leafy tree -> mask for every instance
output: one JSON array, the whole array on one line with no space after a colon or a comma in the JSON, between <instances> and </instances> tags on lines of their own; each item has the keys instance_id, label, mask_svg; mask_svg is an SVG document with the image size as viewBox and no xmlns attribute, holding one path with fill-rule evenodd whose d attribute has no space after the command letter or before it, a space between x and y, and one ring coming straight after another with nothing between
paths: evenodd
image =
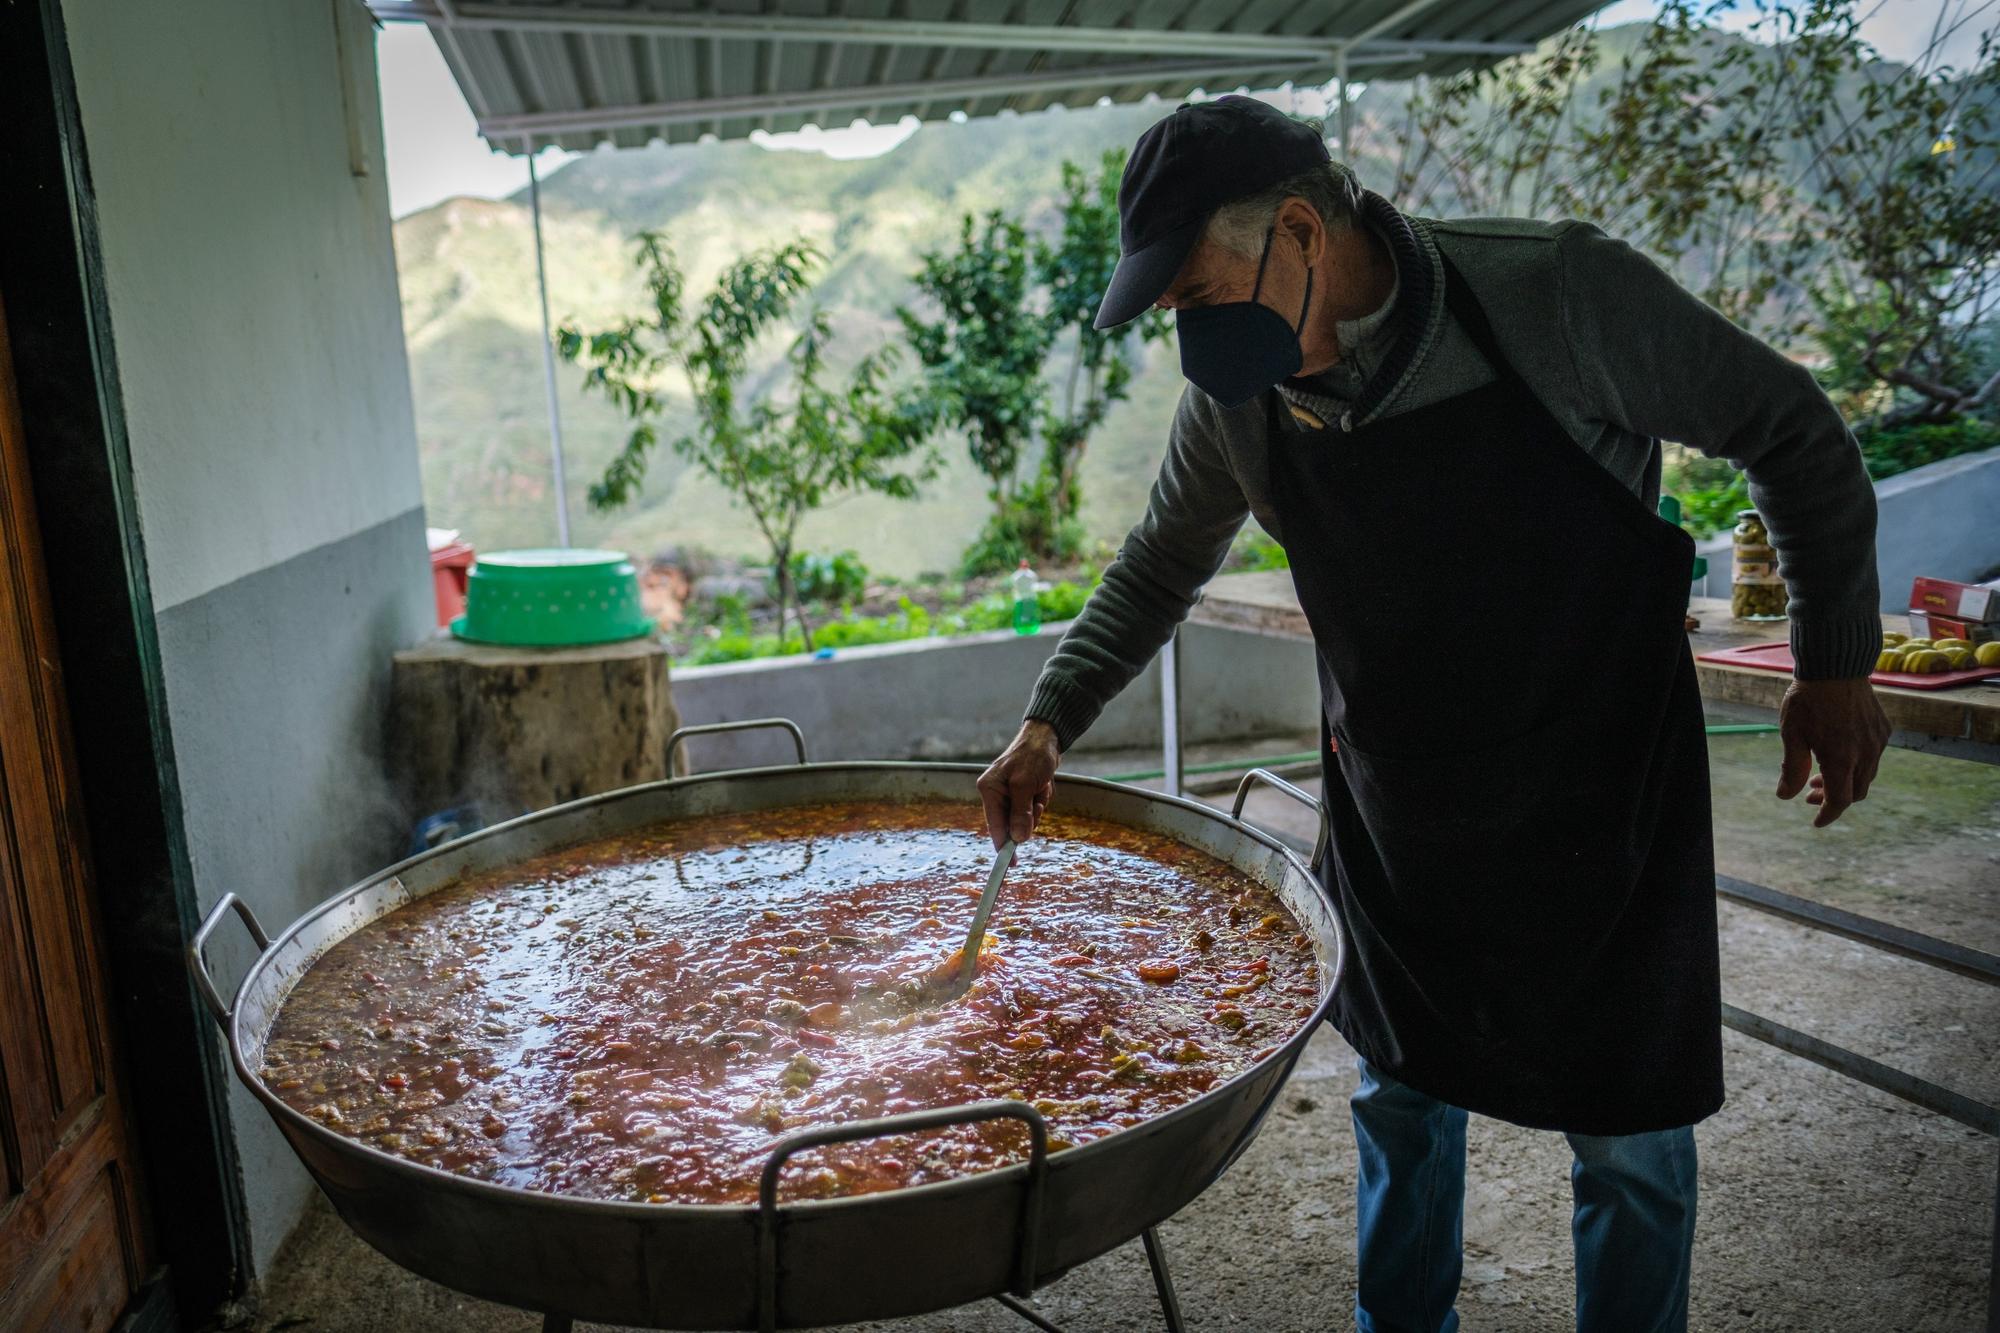
<instances>
[{"instance_id":1,"label":"leafy tree","mask_svg":"<svg viewBox=\"0 0 2000 1333\"><path fill-rule=\"evenodd\" d=\"M1985 372L1978 354L1981 328L2000 304L2000 203L1994 174L2000 158L1994 115L2000 99L2000 60L1995 60L1996 30L1983 32L1972 72L1959 76L1938 58L1942 29L1935 29L1931 47L1908 66L1887 66L1859 36L1852 5L1818 5L1799 15L1779 11L1790 27L1780 63L1808 109L1790 129L1805 158L1802 191L1814 229L1825 234L1824 259L1804 280L1822 322L1821 342L1835 362L1864 372L1834 386L1867 396L1876 384L1891 391L1876 400L1880 428L1942 423L1996 406L2000 371Z\"/></svg>"},{"instance_id":2,"label":"leafy tree","mask_svg":"<svg viewBox=\"0 0 2000 1333\"><path fill-rule=\"evenodd\" d=\"M1537 216L1555 207L1569 165L1570 139L1576 128L1575 102L1579 84L1597 68L1601 58L1597 34L1585 26L1564 30L1546 50L1442 80L1418 79L1403 104L1392 192L1403 207L1420 212Z\"/></svg>"},{"instance_id":3,"label":"leafy tree","mask_svg":"<svg viewBox=\"0 0 2000 1333\"><path fill-rule=\"evenodd\" d=\"M1095 175L1075 162L1063 162L1059 231L1054 243L1038 242L1035 247L1035 272L1047 297L1045 320L1052 338L1071 337L1072 353L1059 409L1053 402L1044 406L1040 423L1044 446L1042 470L1052 519L1058 524L1075 521L1081 506L1076 477L1090 434L1101 424L1112 404L1126 399L1135 369L1133 334L1149 341L1164 336L1169 326L1163 311L1150 311L1136 323L1099 331L1092 324L1119 258L1117 193L1127 153L1120 148L1104 152Z\"/></svg>"},{"instance_id":4,"label":"leafy tree","mask_svg":"<svg viewBox=\"0 0 2000 1333\"><path fill-rule=\"evenodd\" d=\"M989 479L994 512L965 556L968 574L1006 567L1021 554L1065 560L1082 547L1078 474L1090 434L1102 423L1112 404L1127 398L1134 367L1132 341L1135 332L1148 339L1163 335L1168 325L1157 311L1133 325L1099 332L1091 324L1118 258L1116 194L1126 155L1121 148L1104 154L1095 173L1073 162L1064 162L1058 224L1053 239L1030 239L1025 224L998 212L963 217L956 248L925 254L915 282L933 312L929 317L905 306L896 311L947 421L966 430L973 459ZM1048 389L1048 362L1065 345L1070 353L1059 402ZM1043 450L1032 479L1022 485L1019 468L1038 434Z\"/></svg>"},{"instance_id":5,"label":"leafy tree","mask_svg":"<svg viewBox=\"0 0 2000 1333\"><path fill-rule=\"evenodd\" d=\"M926 443L935 419L927 397L893 393L886 382L895 349L886 347L863 357L842 387L830 387L826 354L834 333L824 311L810 311L782 355L789 383L754 396L743 389L752 352L808 289L820 255L802 239L748 255L723 270L713 291L692 312L686 307L685 277L663 232L648 231L636 238L636 258L650 298L647 313L594 333L565 322L555 337L562 358L586 366L585 389L605 394L635 423L624 446L588 493L593 508L614 509L638 493L668 405L659 382L669 367L682 373L692 394L696 428L671 440L670 448L725 487L750 514L769 548L779 588L779 634L782 639L788 612L797 621L805 646L812 648L812 630L797 599L792 558L798 525L805 514L838 496L868 491L907 499L936 471L938 459Z\"/></svg>"},{"instance_id":6,"label":"leafy tree","mask_svg":"<svg viewBox=\"0 0 2000 1333\"><path fill-rule=\"evenodd\" d=\"M1029 311L1031 288L1029 255L1025 227L996 210L981 219L969 214L963 217L956 249L924 253L915 285L937 307L937 317L926 320L905 306L895 311L925 372L943 422L965 429L973 462L988 479L996 520L1004 521L1013 496L1018 462L1032 438L1042 392L1041 373L1052 340L1047 322Z\"/></svg>"},{"instance_id":7,"label":"leafy tree","mask_svg":"<svg viewBox=\"0 0 2000 1333\"><path fill-rule=\"evenodd\" d=\"M1714 9L1698 13L1690 0L1668 0L1634 52L1622 59L1615 81L1598 93L1599 115L1573 136L1573 169L1557 183L1554 202L1564 213L1589 218L1678 270L1691 289L1736 321L1775 334L1796 333L1800 308L1791 280L1812 241L1794 205L1796 186L1782 128L1791 108L1769 79L1770 52L1759 44L1721 37L1712 22Z\"/></svg>"},{"instance_id":8,"label":"leafy tree","mask_svg":"<svg viewBox=\"0 0 2000 1333\"><path fill-rule=\"evenodd\" d=\"M1705 299L1740 321L1756 314L1783 274L1780 267L1764 262L1785 239L1771 234L1773 204L1786 198L1777 137L1769 133L1761 83L1744 65L1758 58L1758 48L1725 39L1684 0L1669 0L1634 48L1606 75L1602 40L1591 27L1568 28L1540 52L1435 83L1420 83L1405 104L1406 139L1395 182L1399 197L1419 211L1589 219L1674 268Z\"/></svg>"},{"instance_id":9,"label":"leafy tree","mask_svg":"<svg viewBox=\"0 0 2000 1333\"><path fill-rule=\"evenodd\" d=\"M2000 89L1993 30L1983 33L1971 71L1952 70L1939 55L1950 37L1981 10L1941 10L1926 50L1906 65L1884 61L1860 35L1857 0L1757 0L1746 40L1721 32L1715 18L1731 4L1669 0L1633 50L1601 81L1602 40L1588 28L1574 28L1534 55L1416 89L1404 104L1405 146L1396 185L1406 205L1420 209L1583 217L1647 250L1728 316L1780 340L1809 335L1827 355L1826 382L1852 418L1877 418L1884 429L1989 410L2000 397L2000 375L1978 353L1981 331L2000 303L2000 207L1992 120Z\"/></svg>"}]
</instances>

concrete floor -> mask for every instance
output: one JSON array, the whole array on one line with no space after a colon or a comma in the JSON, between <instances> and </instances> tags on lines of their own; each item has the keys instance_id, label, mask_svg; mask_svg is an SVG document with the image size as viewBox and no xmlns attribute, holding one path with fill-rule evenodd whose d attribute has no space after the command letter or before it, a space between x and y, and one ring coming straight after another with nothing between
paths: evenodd
<instances>
[{"instance_id":1,"label":"concrete floor","mask_svg":"<svg viewBox=\"0 0 2000 1333\"><path fill-rule=\"evenodd\" d=\"M1734 1033L1724 1033L1729 1104L1698 1129L1703 1197L1693 1282L1693 1326L1735 1330L1965 1330L1984 1319L2000 1143ZM1758 736L1714 744L1719 854L1725 871L1987 949L2000 948L2000 770L1892 752L1875 796L1832 830L1810 832L1805 811L1769 800L1776 743ZM1318 1035L1254 1146L1224 1179L1162 1229L1191 1329L1334 1330L1353 1327L1353 1154L1344 1101L1356 1081L1351 1051L1329 1030ZM2000 991L1725 904L1722 914L1725 999L1989 1101L2000 1101ZM1567 1154L1560 1137L1473 1119L1461 1314L1466 1330L1544 1331L1570 1325ZM400 1270L365 1247L322 1205L306 1219L264 1285L256 1330L353 1333L399 1330L528 1331L538 1317L465 1298ZM1142 1252L1132 1243L1038 1293L1041 1311L1077 1333L1160 1328ZM866 1328L886 1333L1012 1333L1028 1326L992 1304ZM1249 815L1269 827L1309 836L1311 817L1277 795L1258 794ZM1113 773L1154 767L1154 757L1105 755L1079 766ZM1276 741L1259 752L1304 748Z\"/></svg>"}]
</instances>

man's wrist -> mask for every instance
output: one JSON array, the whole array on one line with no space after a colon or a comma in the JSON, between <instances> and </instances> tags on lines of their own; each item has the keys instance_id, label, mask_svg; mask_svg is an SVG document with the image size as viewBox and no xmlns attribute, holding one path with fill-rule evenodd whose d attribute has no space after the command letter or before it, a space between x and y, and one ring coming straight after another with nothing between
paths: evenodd
<instances>
[{"instance_id":1,"label":"man's wrist","mask_svg":"<svg viewBox=\"0 0 2000 1333\"><path fill-rule=\"evenodd\" d=\"M1066 752L1095 719L1102 703L1060 673L1045 671L1038 680L1024 713L1024 719L1041 722L1052 729L1058 749Z\"/></svg>"},{"instance_id":2,"label":"man's wrist","mask_svg":"<svg viewBox=\"0 0 2000 1333\"><path fill-rule=\"evenodd\" d=\"M1802 682L1865 678L1873 669L1882 645L1880 616L1870 611L1826 619L1794 620L1789 627L1795 678Z\"/></svg>"},{"instance_id":3,"label":"man's wrist","mask_svg":"<svg viewBox=\"0 0 2000 1333\"><path fill-rule=\"evenodd\" d=\"M1053 748L1060 754L1062 748L1056 726L1050 721L1041 717L1030 716L1024 718L1021 728L1021 739L1033 745L1046 745Z\"/></svg>"}]
</instances>

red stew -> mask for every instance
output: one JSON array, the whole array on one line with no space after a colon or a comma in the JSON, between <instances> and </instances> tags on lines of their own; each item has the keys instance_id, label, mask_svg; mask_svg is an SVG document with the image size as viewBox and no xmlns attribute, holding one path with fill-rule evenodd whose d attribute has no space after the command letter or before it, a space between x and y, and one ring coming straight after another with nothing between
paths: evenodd
<instances>
[{"instance_id":1,"label":"red stew","mask_svg":"<svg viewBox=\"0 0 2000 1333\"><path fill-rule=\"evenodd\" d=\"M1229 866L1159 835L1054 812L1009 873L971 992L942 1004L908 982L940 965L961 942L992 854L973 809L954 802L840 804L675 821L470 878L387 915L327 951L287 997L264 1050L263 1077L284 1101L330 1128L415 1161L503 1184L598 1198L684 1203L750 1201L773 1137L792 1128L1001 1097L1029 1100L1048 1118L1058 1148L1084 1143L1192 1100L1292 1036L1317 1005L1318 979L1309 942L1272 893ZM855 1194L944 1179L1020 1159L1027 1137L1018 1123L998 1122L804 1153L787 1172L786 1198Z\"/></svg>"}]
</instances>

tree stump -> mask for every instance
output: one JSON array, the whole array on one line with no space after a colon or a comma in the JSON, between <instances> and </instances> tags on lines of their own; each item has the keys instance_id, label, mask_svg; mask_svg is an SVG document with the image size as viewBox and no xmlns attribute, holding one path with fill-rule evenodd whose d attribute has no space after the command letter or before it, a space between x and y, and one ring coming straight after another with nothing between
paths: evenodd
<instances>
[{"instance_id":1,"label":"tree stump","mask_svg":"<svg viewBox=\"0 0 2000 1333\"><path fill-rule=\"evenodd\" d=\"M654 637L573 648L514 648L468 643L443 633L394 656L389 754L413 819L467 807L483 825L564 802L666 777L665 747L680 718L672 700L666 647ZM685 759L677 756L676 770L685 772Z\"/></svg>"}]
</instances>

